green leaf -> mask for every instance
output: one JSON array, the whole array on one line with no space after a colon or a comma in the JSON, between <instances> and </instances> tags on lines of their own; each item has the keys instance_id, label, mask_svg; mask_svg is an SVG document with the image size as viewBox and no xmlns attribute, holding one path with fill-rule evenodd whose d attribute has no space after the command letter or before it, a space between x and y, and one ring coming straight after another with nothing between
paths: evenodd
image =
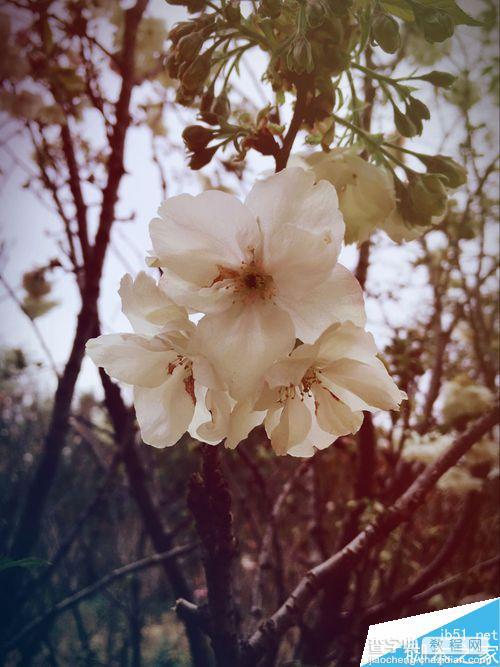
<instances>
[{"instance_id":1,"label":"green leaf","mask_svg":"<svg viewBox=\"0 0 500 667\"><path fill-rule=\"evenodd\" d=\"M381 3L384 9L391 14L407 22L411 22L414 21L414 15L412 10L405 0L391 0L388 2L383 2Z\"/></svg>"},{"instance_id":2,"label":"green leaf","mask_svg":"<svg viewBox=\"0 0 500 667\"><path fill-rule=\"evenodd\" d=\"M415 20L414 12L411 5L419 5L423 8L439 9L447 13L452 19L455 25L466 25L479 27L484 24L468 14L453 0L408 0L390 0L381 3L385 10L405 21L410 22Z\"/></svg>"},{"instance_id":3,"label":"green leaf","mask_svg":"<svg viewBox=\"0 0 500 667\"><path fill-rule=\"evenodd\" d=\"M434 9L440 9L448 14L453 20L456 25L466 25L479 27L483 25L483 23L473 18L459 7L455 0L418 0L417 4Z\"/></svg>"},{"instance_id":4,"label":"green leaf","mask_svg":"<svg viewBox=\"0 0 500 667\"><path fill-rule=\"evenodd\" d=\"M33 557L29 557L15 560L10 558L6 556L0 556L0 572L10 569L15 568L24 568L39 567L43 565L47 565L49 562Z\"/></svg>"}]
</instances>

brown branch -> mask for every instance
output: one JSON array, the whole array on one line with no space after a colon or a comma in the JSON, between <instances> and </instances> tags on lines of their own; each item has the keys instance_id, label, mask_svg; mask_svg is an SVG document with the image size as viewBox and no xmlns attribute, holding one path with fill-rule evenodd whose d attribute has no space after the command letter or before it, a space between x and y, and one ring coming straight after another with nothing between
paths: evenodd
<instances>
[{"instance_id":1,"label":"brown branch","mask_svg":"<svg viewBox=\"0 0 500 667\"><path fill-rule=\"evenodd\" d=\"M135 562L123 566L112 571L92 584L65 598L55 605L48 611L35 619L16 634L5 646L5 650L9 651L16 647L27 635L65 611L70 609L119 579L153 566L161 564L169 560L176 559L193 551L198 545L194 543L176 547L166 552L152 555Z\"/></svg>"},{"instance_id":2,"label":"brown branch","mask_svg":"<svg viewBox=\"0 0 500 667\"><path fill-rule=\"evenodd\" d=\"M472 493L465 499L462 509L458 518L444 543L430 563L406 586L392 595L390 599L375 605L366 611L363 619L366 623L371 624L380 622L405 605L428 584L441 568L446 564L464 535L464 528L468 526L476 507L474 494Z\"/></svg>"},{"instance_id":3,"label":"brown branch","mask_svg":"<svg viewBox=\"0 0 500 667\"><path fill-rule=\"evenodd\" d=\"M173 543L173 533L164 529L160 511L157 508L151 495L146 472L135 442L135 428L130 425L133 415L123 401L119 388L101 368L100 375L105 395L105 402L116 436L117 441L121 444L123 461L131 495L136 503L145 529L153 546L158 553L172 549ZM185 618L186 633L194 667L205 667L208 663L208 649L206 642L197 625ZM192 592L181 569L175 559L164 561L164 570L175 597L192 601ZM93 335L100 334L97 327Z\"/></svg>"},{"instance_id":4,"label":"brown branch","mask_svg":"<svg viewBox=\"0 0 500 667\"><path fill-rule=\"evenodd\" d=\"M84 200L81 185L80 175L75 153L73 139L67 122L61 125L61 137L64 154L69 174L69 178L68 182L72 195L75 207L78 234L82 255L83 263L86 268L90 260L89 251L89 244L87 226L87 207Z\"/></svg>"},{"instance_id":5,"label":"brown branch","mask_svg":"<svg viewBox=\"0 0 500 667\"><path fill-rule=\"evenodd\" d=\"M276 172L280 171L286 167L291 150L297 134L300 129L304 116L306 108L309 89L305 80L297 80L296 85L297 94L295 106L291 122L283 141L283 145L279 152L275 155Z\"/></svg>"},{"instance_id":6,"label":"brown branch","mask_svg":"<svg viewBox=\"0 0 500 667\"><path fill-rule=\"evenodd\" d=\"M274 538L277 528L278 520L286 500L297 482L311 465L313 459L309 459L304 461L297 467L292 475L284 485L273 506L269 516L268 523L261 544L258 560L258 565L254 581L252 587L252 614L256 615L260 614L262 607L262 587L264 570L269 567Z\"/></svg>"},{"instance_id":7,"label":"brown branch","mask_svg":"<svg viewBox=\"0 0 500 667\"><path fill-rule=\"evenodd\" d=\"M367 550L382 540L416 511L440 477L460 459L480 438L498 423L498 412L496 410L480 418L469 430L459 437L455 441L436 461L428 465L404 494L390 507L381 514L376 521L361 532L345 547L328 559L309 571L300 582L285 602L270 619L264 622L248 640L246 655L249 664L264 653L270 647L291 627L297 623L311 602L322 589L324 584L333 574L348 573L350 567L358 561Z\"/></svg>"},{"instance_id":8,"label":"brown branch","mask_svg":"<svg viewBox=\"0 0 500 667\"><path fill-rule=\"evenodd\" d=\"M41 458L25 500L24 506L11 549L11 556L20 557L30 552L37 540L42 516L57 469L60 455L68 429L71 403L84 354L86 342L91 335L97 320L97 304L100 280L111 227L114 217L119 185L124 172L123 161L125 136L129 123L129 105L131 97L137 28L148 0L137 0L136 4L125 13L125 32L122 53L122 85L117 105L116 120L111 141L111 153L108 165L108 182L103 194L103 200L98 231L84 291L82 297L83 303L78 318L76 331L70 356L57 387L49 428L44 444Z\"/></svg>"},{"instance_id":9,"label":"brown branch","mask_svg":"<svg viewBox=\"0 0 500 667\"><path fill-rule=\"evenodd\" d=\"M418 604L429 599L442 591L442 590L455 583L464 581L468 575L487 569L491 567L497 566L497 571L500 563L500 556L496 556L485 561L479 562L467 570L451 576L444 580L433 585L416 595L408 601L408 604Z\"/></svg>"},{"instance_id":10,"label":"brown branch","mask_svg":"<svg viewBox=\"0 0 500 667\"><path fill-rule=\"evenodd\" d=\"M222 475L218 461L218 448L210 445L201 445L203 459L202 474L195 473L190 480L188 495L188 505L195 519L197 530L203 545L203 562L207 584L210 621L210 638L218 667L234 667L239 664L240 651L236 608L232 588L232 568L236 554L235 540L232 533L231 499L227 485Z\"/></svg>"}]
</instances>

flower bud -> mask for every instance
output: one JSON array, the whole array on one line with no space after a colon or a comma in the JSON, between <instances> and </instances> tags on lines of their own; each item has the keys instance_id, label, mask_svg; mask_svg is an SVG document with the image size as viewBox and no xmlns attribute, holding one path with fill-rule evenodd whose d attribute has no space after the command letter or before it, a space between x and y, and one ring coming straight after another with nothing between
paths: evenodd
<instances>
[{"instance_id":1,"label":"flower bud","mask_svg":"<svg viewBox=\"0 0 500 667\"><path fill-rule=\"evenodd\" d=\"M424 34L426 40L432 43L444 41L453 35L454 29L454 23L450 16L442 10L427 8L416 13L416 20L417 24Z\"/></svg>"},{"instance_id":2,"label":"flower bud","mask_svg":"<svg viewBox=\"0 0 500 667\"><path fill-rule=\"evenodd\" d=\"M194 13L202 11L205 7L206 3L206 0L167 0L168 4L179 6L186 6L186 7L190 13Z\"/></svg>"},{"instance_id":3,"label":"flower bud","mask_svg":"<svg viewBox=\"0 0 500 667\"><path fill-rule=\"evenodd\" d=\"M226 20L230 25L235 26L239 24L241 20L241 13L239 5L232 2L229 2L224 9L224 16Z\"/></svg>"},{"instance_id":4,"label":"flower bud","mask_svg":"<svg viewBox=\"0 0 500 667\"><path fill-rule=\"evenodd\" d=\"M435 70L423 75L417 77L421 80L426 81L437 87L445 88L449 88L453 85L456 80L455 76L447 72L439 71Z\"/></svg>"},{"instance_id":5,"label":"flower bud","mask_svg":"<svg viewBox=\"0 0 500 667\"><path fill-rule=\"evenodd\" d=\"M177 103L187 107L192 106L194 100L195 94L187 90L181 85L177 91L175 100Z\"/></svg>"},{"instance_id":6,"label":"flower bud","mask_svg":"<svg viewBox=\"0 0 500 667\"><path fill-rule=\"evenodd\" d=\"M198 170L207 165L212 159L214 155L217 150L217 146L214 147L206 148L193 154L189 162L189 167L193 170Z\"/></svg>"},{"instance_id":7,"label":"flower bud","mask_svg":"<svg viewBox=\"0 0 500 667\"><path fill-rule=\"evenodd\" d=\"M380 14L374 18L372 26L372 36L375 42L387 53L395 53L399 48L401 42L398 23L394 18L386 14Z\"/></svg>"},{"instance_id":8,"label":"flower bud","mask_svg":"<svg viewBox=\"0 0 500 667\"><path fill-rule=\"evenodd\" d=\"M202 32L193 32L182 37L177 44L177 53L180 62L191 62L195 59L204 43L204 38Z\"/></svg>"},{"instance_id":9,"label":"flower bud","mask_svg":"<svg viewBox=\"0 0 500 667\"><path fill-rule=\"evenodd\" d=\"M272 19L278 18L281 13L282 7L281 0L261 0L259 7L259 13L263 16L268 17Z\"/></svg>"},{"instance_id":10,"label":"flower bud","mask_svg":"<svg viewBox=\"0 0 500 667\"><path fill-rule=\"evenodd\" d=\"M199 90L206 80L210 72L211 66L211 54L206 52L196 58L185 71L182 76L182 83L185 90L194 92Z\"/></svg>"},{"instance_id":11,"label":"flower bud","mask_svg":"<svg viewBox=\"0 0 500 667\"><path fill-rule=\"evenodd\" d=\"M200 106L200 117L202 120L210 125L218 125L222 120L226 120L230 114L230 105L229 100L226 94L222 93L218 97L214 97L213 88L205 92L201 99Z\"/></svg>"},{"instance_id":12,"label":"flower bud","mask_svg":"<svg viewBox=\"0 0 500 667\"><path fill-rule=\"evenodd\" d=\"M202 95L200 103L200 117L202 120L210 125L218 125L218 120L217 115L214 113L213 108L215 98L213 89L212 87L206 90L206 92Z\"/></svg>"},{"instance_id":13,"label":"flower bud","mask_svg":"<svg viewBox=\"0 0 500 667\"><path fill-rule=\"evenodd\" d=\"M214 132L208 128L200 125L190 125L185 128L182 134L183 139L187 149L193 152L197 152L205 148L212 139L214 135Z\"/></svg>"},{"instance_id":14,"label":"flower bud","mask_svg":"<svg viewBox=\"0 0 500 667\"><path fill-rule=\"evenodd\" d=\"M168 74L172 79L178 78L179 74L179 64L178 60L177 55L172 49L168 54L166 62L166 66Z\"/></svg>"},{"instance_id":15,"label":"flower bud","mask_svg":"<svg viewBox=\"0 0 500 667\"><path fill-rule=\"evenodd\" d=\"M426 166L429 173L436 174L440 174L447 179L447 186L454 189L459 187L465 183L467 178L467 173L465 168L450 157L443 155L429 156L419 155L419 160Z\"/></svg>"},{"instance_id":16,"label":"flower bud","mask_svg":"<svg viewBox=\"0 0 500 667\"><path fill-rule=\"evenodd\" d=\"M279 146L270 131L265 127L262 128L252 135L247 137L244 141L244 148L253 148L263 155L276 155L279 150Z\"/></svg>"},{"instance_id":17,"label":"flower bud","mask_svg":"<svg viewBox=\"0 0 500 667\"><path fill-rule=\"evenodd\" d=\"M310 42L306 38L301 36L295 41L290 50L287 57L287 65L290 70L299 73L303 73L305 72L310 73L314 67L314 63L311 46Z\"/></svg>"},{"instance_id":18,"label":"flower bud","mask_svg":"<svg viewBox=\"0 0 500 667\"><path fill-rule=\"evenodd\" d=\"M419 134L419 130L411 119L406 115L401 112L395 104L393 104L394 121L397 129L400 134L405 137L412 137Z\"/></svg>"},{"instance_id":19,"label":"flower bud","mask_svg":"<svg viewBox=\"0 0 500 667\"><path fill-rule=\"evenodd\" d=\"M323 22L325 18L324 8L320 0L307 0L306 9L306 19L308 24L311 28L315 28L320 26Z\"/></svg>"},{"instance_id":20,"label":"flower bud","mask_svg":"<svg viewBox=\"0 0 500 667\"><path fill-rule=\"evenodd\" d=\"M168 32L168 37L172 42L173 44L177 44L180 39L193 31L198 27L194 21L183 21L174 25L172 29Z\"/></svg>"},{"instance_id":21,"label":"flower bud","mask_svg":"<svg viewBox=\"0 0 500 667\"><path fill-rule=\"evenodd\" d=\"M446 212L447 198L446 190L439 176L432 174L420 174L413 177L410 181L408 190L411 202L418 218L421 224L428 224L432 222L432 218L441 216Z\"/></svg>"},{"instance_id":22,"label":"flower bud","mask_svg":"<svg viewBox=\"0 0 500 667\"><path fill-rule=\"evenodd\" d=\"M337 16L343 16L347 14L353 3L352 0L328 0L328 5L332 13Z\"/></svg>"}]
</instances>

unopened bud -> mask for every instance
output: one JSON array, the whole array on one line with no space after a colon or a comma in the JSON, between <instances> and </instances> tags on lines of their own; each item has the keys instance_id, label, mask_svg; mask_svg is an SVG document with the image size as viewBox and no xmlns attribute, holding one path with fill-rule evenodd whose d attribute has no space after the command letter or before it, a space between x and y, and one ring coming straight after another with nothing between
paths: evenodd
<instances>
[{"instance_id":1,"label":"unopened bud","mask_svg":"<svg viewBox=\"0 0 500 667\"><path fill-rule=\"evenodd\" d=\"M233 2L229 2L224 9L224 15L227 22L231 25L238 25L241 20L241 13L240 9L239 4Z\"/></svg>"},{"instance_id":2,"label":"unopened bud","mask_svg":"<svg viewBox=\"0 0 500 667\"><path fill-rule=\"evenodd\" d=\"M190 125L185 128L182 134L182 137L188 150L195 152L197 152L205 148L212 139L214 135L214 132L208 128L200 125Z\"/></svg>"},{"instance_id":3,"label":"unopened bud","mask_svg":"<svg viewBox=\"0 0 500 667\"><path fill-rule=\"evenodd\" d=\"M433 217L438 217L444 214L446 210L447 200L447 195L446 190L439 176L432 174L419 174L410 180L409 189L409 195L417 216L419 217L422 224L429 224Z\"/></svg>"},{"instance_id":4,"label":"unopened bud","mask_svg":"<svg viewBox=\"0 0 500 667\"><path fill-rule=\"evenodd\" d=\"M450 157L444 155L428 156L419 155L419 160L426 166L429 173L443 175L447 180L447 186L454 189L459 187L465 183L467 178L467 173L465 168Z\"/></svg>"},{"instance_id":5,"label":"unopened bud","mask_svg":"<svg viewBox=\"0 0 500 667\"><path fill-rule=\"evenodd\" d=\"M176 53L171 49L167 57L166 66L168 74L172 79L178 78L179 74L179 62Z\"/></svg>"},{"instance_id":6,"label":"unopened bud","mask_svg":"<svg viewBox=\"0 0 500 667\"><path fill-rule=\"evenodd\" d=\"M347 14L353 3L352 0L328 0L328 5L332 13L338 16L343 16Z\"/></svg>"},{"instance_id":7,"label":"unopened bud","mask_svg":"<svg viewBox=\"0 0 500 667\"><path fill-rule=\"evenodd\" d=\"M168 36L171 41L175 44L183 37L194 31L197 27L196 21L183 21L174 25L172 29L169 32Z\"/></svg>"},{"instance_id":8,"label":"unopened bud","mask_svg":"<svg viewBox=\"0 0 500 667\"><path fill-rule=\"evenodd\" d=\"M454 29L454 24L452 18L445 12L439 9L426 9L416 13L416 22L424 34L426 40L432 43L444 41L453 35Z\"/></svg>"},{"instance_id":9,"label":"unopened bud","mask_svg":"<svg viewBox=\"0 0 500 667\"><path fill-rule=\"evenodd\" d=\"M308 0L306 7L306 18L308 25L312 28L318 27L324 22L325 16L324 8L320 0Z\"/></svg>"},{"instance_id":10,"label":"unopened bud","mask_svg":"<svg viewBox=\"0 0 500 667\"><path fill-rule=\"evenodd\" d=\"M372 36L376 43L387 53L395 53L399 48L401 42L398 23L394 18L386 14L380 14L374 18L372 26Z\"/></svg>"},{"instance_id":11,"label":"unopened bud","mask_svg":"<svg viewBox=\"0 0 500 667\"><path fill-rule=\"evenodd\" d=\"M303 73L305 72L310 73L314 67L314 63L311 46L310 42L304 37L299 37L292 46L287 57L287 65L290 70L299 73Z\"/></svg>"},{"instance_id":12,"label":"unopened bud","mask_svg":"<svg viewBox=\"0 0 500 667\"><path fill-rule=\"evenodd\" d=\"M181 85L177 91L175 100L177 103L187 107L192 106L195 96L193 92L187 90Z\"/></svg>"},{"instance_id":13,"label":"unopened bud","mask_svg":"<svg viewBox=\"0 0 500 667\"><path fill-rule=\"evenodd\" d=\"M181 62L191 62L195 59L204 43L204 38L202 32L193 32L182 37L177 44L177 51L178 57Z\"/></svg>"},{"instance_id":14,"label":"unopened bud","mask_svg":"<svg viewBox=\"0 0 500 667\"><path fill-rule=\"evenodd\" d=\"M268 17L274 19L278 18L281 13L282 8L282 4L281 0L261 0L259 7L259 13L263 16Z\"/></svg>"},{"instance_id":15,"label":"unopened bud","mask_svg":"<svg viewBox=\"0 0 500 667\"><path fill-rule=\"evenodd\" d=\"M189 162L189 167L193 170L198 170L207 165L212 159L214 155L217 150L217 146L214 147L206 148L193 154Z\"/></svg>"},{"instance_id":16,"label":"unopened bud","mask_svg":"<svg viewBox=\"0 0 500 667\"><path fill-rule=\"evenodd\" d=\"M244 144L245 148L253 148L264 155L276 155L277 151L279 151L279 146L271 133L267 128L263 127L259 131L245 139Z\"/></svg>"},{"instance_id":17,"label":"unopened bud","mask_svg":"<svg viewBox=\"0 0 500 667\"><path fill-rule=\"evenodd\" d=\"M206 52L195 59L182 75L182 83L184 88L188 91L198 91L206 80L210 72L211 66L211 54Z\"/></svg>"}]
</instances>

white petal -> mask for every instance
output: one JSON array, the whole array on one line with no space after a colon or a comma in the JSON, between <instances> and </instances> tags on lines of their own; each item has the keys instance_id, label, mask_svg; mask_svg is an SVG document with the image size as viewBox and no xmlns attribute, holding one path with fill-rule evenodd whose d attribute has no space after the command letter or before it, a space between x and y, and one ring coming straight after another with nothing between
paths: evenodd
<instances>
[{"instance_id":1,"label":"white petal","mask_svg":"<svg viewBox=\"0 0 500 667\"><path fill-rule=\"evenodd\" d=\"M194 197L190 195L180 195L166 200L160 208L159 217L151 221L150 230L154 253L159 259L161 265L171 270L181 278L199 286L208 286L218 273L217 265L238 267L249 247L256 247L260 241L259 229L254 216L236 197L220 191L211 190Z\"/></svg>"},{"instance_id":2,"label":"white petal","mask_svg":"<svg viewBox=\"0 0 500 667\"><path fill-rule=\"evenodd\" d=\"M277 425L270 433L271 444L275 452L279 455L284 455L293 447L300 444L307 436L311 428L312 420L312 414L299 395L297 395L286 400Z\"/></svg>"},{"instance_id":3,"label":"white petal","mask_svg":"<svg viewBox=\"0 0 500 667\"><path fill-rule=\"evenodd\" d=\"M342 150L333 151L327 154L313 154L308 160L312 167L317 179L325 179L335 186L339 197L339 203L346 225L345 242L350 243L355 241L359 243L367 239L376 228L381 226L395 205L395 196L393 182L387 171L370 163L358 156Z\"/></svg>"},{"instance_id":4,"label":"white petal","mask_svg":"<svg viewBox=\"0 0 500 667\"><path fill-rule=\"evenodd\" d=\"M339 209L337 194L333 186L325 181L315 184L315 178L313 173L297 167L290 167L255 184L248 196L245 203L258 218L265 238L269 238L273 233L279 233L279 229L286 223L294 225L314 233L328 232L333 246L338 254L344 235L344 223Z\"/></svg>"},{"instance_id":5,"label":"white petal","mask_svg":"<svg viewBox=\"0 0 500 667\"><path fill-rule=\"evenodd\" d=\"M259 299L253 303L247 304L236 303L229 309L217 315L207 315L198 324L195 339L226 383L232 396L237 400L244 398L259 388L265 371L280 357L284 356L292 349L295 339L294 329L289 316L269 301Z\"/></svg>"},{"instance_id":6,"label":"white petal","mask_svg":"<svg viewBox=\"0 0 500 667\"><path fill-rule=\"evenodd\" d=\"M194 312L210 313L224 310L230 306L234 300L233 292L226 288L228 281L219 281L208 287L201 287L196 283L181 278L175 273L165 267L160 281L160 285L167 295L176 303L181 304L185 307Z\"/></svg>"},{"instance_id":7,"label":"white petal","mask_svg":"<svg viewBox=\"0 0 500 667\"><path fill-rule=\"evenodd\" d=\"M188 357L192 360L193 374L196 382L204 387L222 391L226 389L225 385L217 372L207 358L191 345L190 344Z\"/></svg>"},{"instance_id":8,"label":"white petal","mask_svg":"<svg viewBox=\"0 0 500 667\"><path fill-rule=\"evenodd\" d=\"M295 457L310 457L314 455L316 451L324 449L330 446L335 441L336 437L331 434L324 431L318 425L316 418L313 418L310 431L304 440L299 444L288 450L288 454ZM314 399L309 397L305 397L306 404L312 403L311 412L314 412Z\"/></svg>"},{"instance_id":9,"label":"white petal","mask_svg":"<svg viewBox=\"0 0 500 667\"><path fill-rule=\"evenodd\" d=\"M188 319L187 312L182 308L175 304L157 284L155 280L144 272L140 272L134 281L128 273L122 278L119 291L122 302L122 310L130 322L136 333L154 335L167 328L188 329L192 326Z\"/></svg>"},{"instance_id":10,"label":"white petal","mask_svg":"<svg viewBox=\"0 0 500 667\"><path fill-rule=\"evenodd\" d=\"M375 358L369 364L349 359L340 359L321 371L322 383L324 378L330 390L353 410L363 410L372 411L397 409L402 400L406 398L406 394L398 389L381 361Z\"/></svg>"},{"instance_id":11,"label":"white petal","mask_svg":"<svg viewBox=\"0 0 500 667\"><path fill-rule=\"evenodd\" d=\"M134 387L134 404L139 425L144 442L155 447L162 448L176 444L186 431L193 416L195 405L192 397L186 386L187 375L183 367L177 367L165 382L158 387L152 389L140 387Z\"/></svg>"},{"instance_id":12,"label":"white petal","mask_svg":"<svg viewBox=\"0 0 500 667\"><path fill-rule=\"evenodd\" d=\"M254 409L254 403L253 399L246 399L235 404L231 413L228 433L225 444L226 448L234 449L241 441L245 439L252 430L263 422L266 412L264 411L258 411Z\"/></svg>"},{"instance_id":13,"label":"white petal","mask_svg":"<svg viewBox=\"0 0 500 667\"><path fill-rule=\"evenodd\" d=\"M97 366L103 367L109 375L116 379L129 384L145 387L155 387L164 382L168 375L168 365L175 360L177 353L166 346L165 342L157 338L150 339L136 334L112 334L110 335L103 335L88 341L86 347L87 353Z\"/></svg>"},{"instance_id":14,"label":"white petal","mask_svg":"<svg viewBox=\"0 0 500 667\"><path fill-rule=\"evenodd\" d=\"M312 233L291 225L285 224L280 228L278 233L272 235L264 248L263 266L266 273L272 276L278 295L282 297L292 299L307 299L310 291L328 279L337 260L337 249L324 235Z\"/></svg>"},{"instance_id":15,"label":"white petal","mask_svg":"<svg viewBox=\"0 0 500 667\"><path fill-rule=\"evenodd\" d=\"M362 289L353 274L338 263L334 268L328 280L312 290L304 300L296 300L279 296L279 303L290 315L295 326L297 338L307 343L313 343L325 329L335 322L350 321L359 326L364 326L366 319Z\"/></svg>"},{"instance_id":16,"label":"white petal","mask_svg":"<svg viewBox=\"0 0 500 667\"><path fill-rule=\"evenodd\" d=\"M374 340L372 334L357 326L350 322L337 323L329 327L320 337L317 342L318 350L318 360L317 365L322 366L342 358L347 358L370 363L376 358L377 352L377 348Z\"/></svg>"},{"instance_id":17,"label":"white petal","mask_svg":"<svg viewBox=\"0 0 500 667\"><path fill-rule=\"evenodd\" d=\"M189 432L192 437L208 444L217 444L226 436L229 425L229 418L231 410L230 400L226 392L208 389L201 387L195 382L196 407L193 418L189 427Z\"/></svg>"},{"instance_id":18,"label":"white petal","mask_svg":"<svg viewBox=\"0 0 500 667\"><path fill-rule=\"evenodd\" d=\"M310 345L299 345L291 354L290 356L277 362L266 372L265 377L268 384L271 388L282 387L299 385L307 370L316 361L317 347Z\"/></svg>"},{"instance_id":19,"label":"white petal","mask_svg":"<svg viewBox=\"0 0 500 667\"><path fill-rule=\"evenodd\" d=\"M363 416L362 412L354 412L339 399L333 396L331 392L319 385L313 386L313 392L316 403L316 414L319 427L324 431L329 433L335 438L349 434L357 433L363 421Z\"/></svg>"}]
</instances>

